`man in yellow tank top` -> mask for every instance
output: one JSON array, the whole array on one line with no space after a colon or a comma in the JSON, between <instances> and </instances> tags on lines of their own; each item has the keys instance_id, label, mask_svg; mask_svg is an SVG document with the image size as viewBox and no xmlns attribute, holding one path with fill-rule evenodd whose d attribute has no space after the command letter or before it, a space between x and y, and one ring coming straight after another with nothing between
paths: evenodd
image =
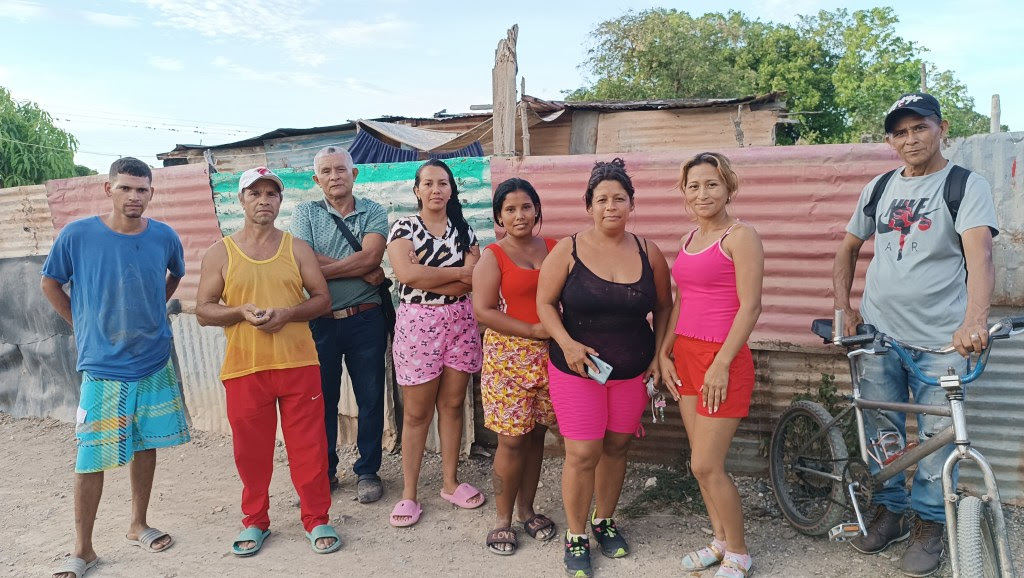
<instances>
[{"instance_id":1,"label":"man in yellow tank top","mask_svg":"<svg viewBox=\"0 0 1024 578\"><path fill-rule=\"evenodd\" d=\"M288 453L290 473L301 502L301 520L313 551L323 554L336 551L342 545L335 529L326 522L331 501L327 473L324 413L317 353L307 322L330 310L330 295L315 255L306 243L294 243L291 235L275 227L284 187L280 177L262 166L241 174L238 197L244 212L244 226L240 231L213 245L204 256L195 312L200 324L224 327L228 345L220 376L226 391L228 418L232 429L235 463L243 485L242 505L244 529L232 544L232 552L240 557L256 554L269 534L269 487L272 475L278 408Z\"/></svg>"}]
</instances>

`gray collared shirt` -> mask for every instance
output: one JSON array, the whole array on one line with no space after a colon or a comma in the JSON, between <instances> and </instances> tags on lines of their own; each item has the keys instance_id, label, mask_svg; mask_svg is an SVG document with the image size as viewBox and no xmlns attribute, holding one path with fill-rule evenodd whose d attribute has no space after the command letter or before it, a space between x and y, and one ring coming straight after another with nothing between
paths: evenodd
<instances>
[{"instance_id":1,"label":"gray collared shirt","mask_svg":"<svg viewBox=\"0 0 1024 578\"><path fill-rule=\"evenodd\" d=\"M354 250L335 223L332 214L340 216L361 244L366 234L376 233L385 238L388 233L388 220L386 208L371 200L354 197L354 211L343 217L328 203L326 212L317 200L299 203L292 215L290 231L294 236L307 242L316 253L335 259L341 260L353 254ZM375 286L368 284L360 278L340 278L327 281L332 299L332 309L337 310L364 303L380 303L380 297Z\"/></svg>"}]
</instances>

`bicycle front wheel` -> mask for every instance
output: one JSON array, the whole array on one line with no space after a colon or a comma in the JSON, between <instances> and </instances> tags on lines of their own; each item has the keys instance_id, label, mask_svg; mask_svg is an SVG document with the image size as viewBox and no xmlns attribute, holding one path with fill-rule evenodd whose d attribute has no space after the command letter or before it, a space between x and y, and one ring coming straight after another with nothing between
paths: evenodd
<instances>
[{"instance_id":1,"label":"bicycle front wheel","mask_svg":"<svg viewBox=\"0 0 1024 578\"><path fill-rule=\"evenodd\" d=\"M848 502L842 480L848 456L842 434L838 427L825 428L833 418L821 405L810 401L802 400L793 403L782 415L773 433L769 459L769 471L774 493L783 514L798 531L807 535L822 535L842 521Z\"/></svg>"},{"instance_id":2,"label":"bicycle front wheel","mask_svg":"<svg viewBox=\"0 0 1024 578\"><path fill-rule=\"evenodd\" d=\"M1001 576L994 530L988 505L975 496L967 496L960 500L957 509L957 524L956 533L959 574L960 578L997 578Z\"/></svg>"}]
</instances>

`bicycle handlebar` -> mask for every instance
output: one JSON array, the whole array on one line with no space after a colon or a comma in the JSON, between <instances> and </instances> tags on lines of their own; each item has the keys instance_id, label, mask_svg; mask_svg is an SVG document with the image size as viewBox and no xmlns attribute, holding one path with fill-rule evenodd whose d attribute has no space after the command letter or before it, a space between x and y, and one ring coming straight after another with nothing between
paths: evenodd
<instances>
[{"instance_id":1,"label":"bicycle handlebar","mask_svg":"<svg viewBox=\"0 0 1024 578\"><path fill-rule=\"evenodd\" d=\"M873 344L870 348L860 350L864 353L882 354L888 349L892 349L911 369L920 380L931 385L939 385L939 379L925 375L918 367L908 351L941 354L951 353L955 350L952 345L938 349L919 346L902 342L883 333L877 332L873 326L864 324L858 325L858 335L836 337L832 336L833 319L817 319L812 322L812 332L822 338L826 344L834 344L851 348ZM1024 332L1024 316L1018 317L1004 317L989 328L990 340L1004 339ZM966 384L974 381L982 374L987 363L992 343L984 349L974 367L969 373L961 377L961 383Z\"/></svg>"}]
</instances>

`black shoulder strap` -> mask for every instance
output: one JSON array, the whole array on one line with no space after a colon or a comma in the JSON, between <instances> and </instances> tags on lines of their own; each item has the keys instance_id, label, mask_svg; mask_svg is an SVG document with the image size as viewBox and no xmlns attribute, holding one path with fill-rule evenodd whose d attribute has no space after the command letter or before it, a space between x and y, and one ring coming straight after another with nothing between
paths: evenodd
<instances>
[{"instance_id":1,"label":"black shoulder strap","mask_svg":"<svg viewBox=\"0 0 1024 578\"><path fill-rule=\"evenodd\" d=\"M317 202L332 218L335 221L336 225L356 252L362 251L362 247L360 243L343 220L333 213L329 211L325 200L321 200Z\"/></svg>"},{"instance_id":2,"label":"black shoulder strap","mask_svg":"<svg viewBox=\"0 0 1024 578\"><path fill-rule=\"evenodd\" d=\"M873 221L875 220L878 203L885 189L887 184L899 168L890 171L884 174L877 180L875 184L868 202L864 207L863 213Z\"/></svg>"},{"instance_id":3,"label":"black shoulder strap","mask_svg":"<svg viewBox=\"0 0 1024 578\"><path fill-rule=\"evenodd\" d=\"M953 164L944 184L943 196L953 222L955 224L958 212L962 199L965 194L967 183L971 171L961 166Z\"/></svg>"}]
</instances>

